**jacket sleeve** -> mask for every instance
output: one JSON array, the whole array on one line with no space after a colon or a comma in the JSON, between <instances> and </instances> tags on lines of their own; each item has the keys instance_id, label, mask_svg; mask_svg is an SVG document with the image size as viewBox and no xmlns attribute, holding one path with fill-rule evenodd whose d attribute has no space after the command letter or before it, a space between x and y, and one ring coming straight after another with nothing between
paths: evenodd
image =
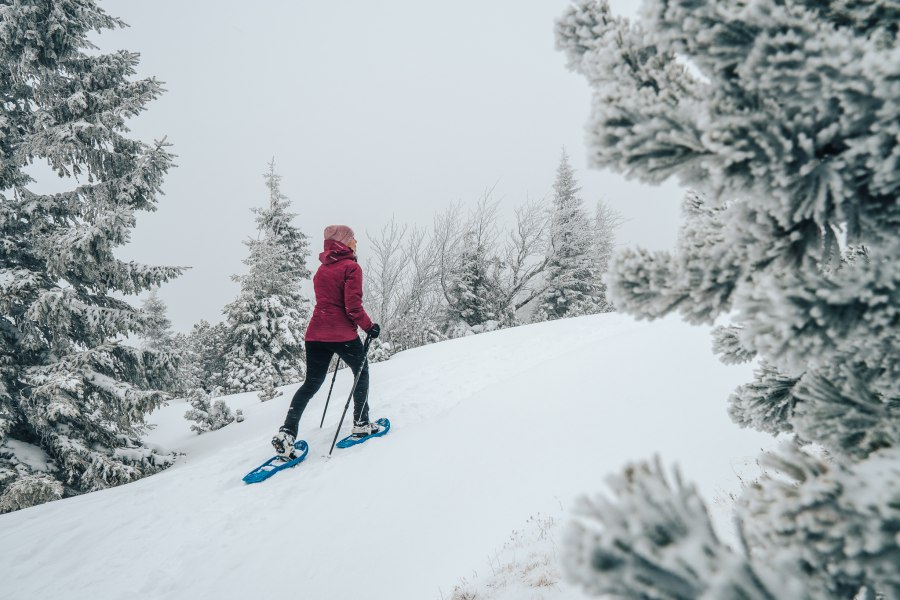
<instances>
[{"instance_id":1,"label":"jacket sleeve","mask_svg":"<svg viewBox=\"0 0 900 600\"><path fill-rule=\"evenodd\" d=\"M362 286L363 274L362 269L356 262L350 262L350 265L345 275L344 284L344 308L347 315L354 324L365 331L371 328L373 323L365 311L362 304Z\"/></svg>"}]
</instances>

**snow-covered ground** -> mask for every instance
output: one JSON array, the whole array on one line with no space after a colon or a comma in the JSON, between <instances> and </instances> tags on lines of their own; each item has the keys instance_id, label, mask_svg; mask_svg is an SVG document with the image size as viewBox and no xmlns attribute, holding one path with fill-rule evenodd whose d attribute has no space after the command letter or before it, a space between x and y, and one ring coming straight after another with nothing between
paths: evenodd
<instances>
[{"instance_id":1,"label":"snow-covered ground","mask_svg":"<svg viewBox=\"0 0 900 600\"><path fill-rule=\"evenodd\" d=\"M469 586L484 598L576 599L581 595L561 581L554 559L567 510L576 496L602 491L604 476L630 461L660 453L667 464L678 462L687 478L699 483L720 526L728 528L728 496L738 489L760 448L772 446L769 437L737 428L727 419L725 399L735 386L750 379L751 366L725 367L712 356L708 331L670 319L649 323L609 314L532 325L445 342L410 351L372 366L371 415L391 417L391 434L325 458L350 385L350 371L340 371L324 429L318 429L328 385L310 402L299 432L312 446L306 462L261 484L243 485L240 477L270 455L268 440L280 424L295 386L286 387L283 397L261 404L253 393L228 397L230 406L244 410L246 421L200 436L190 433L183 401L174 402L151 417L158 426L148 440L184 454L173 468L132 484L0 516L0 598L118 599L271 598L439 600Z\"/></svg>"}]
</instances>

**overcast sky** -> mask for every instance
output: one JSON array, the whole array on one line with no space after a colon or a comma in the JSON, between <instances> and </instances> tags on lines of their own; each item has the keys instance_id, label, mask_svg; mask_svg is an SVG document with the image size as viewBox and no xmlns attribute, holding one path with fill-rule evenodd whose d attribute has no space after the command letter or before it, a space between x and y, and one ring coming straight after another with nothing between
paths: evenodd
<instances>
[{"instance_id":1,"label":"overcast sky","mask_svg":"<svg viewBox=\"0 0 900 600\"><path fill-rule=\"evenodd\" d=\"M602 197L627 218L618 241L663 250L674 243L681 192L674 184L653 188L586 166L584 136L591 95L584 78L565 70L565 56L554 49L553 21L566 8L566 0L459 0L441 3L418 0L270 0L254 3L214 0L102 0L102 7L131 25L127 29L104 33L97 39L104 52L121 48L141 53L140 75L154 75L165 83L167 93L131 124L135 136L147 140L169 137L179 165L167 175L157 213L140 215L131 243L119 253L124 258L154 264L192 266L192 270L160 290L176 330L186 331L201 318L216 322L239 289L229 276L243 271L244 239L255 234L251 208L268 202L262 174L273 157L301 229L311 238L314 252L309 264L313 269L324 226L344 222L357 231L361 264L366 261L366 232L376 232L393 217L409 224L429 224L434 214L456 200L471 206L493 184L505 219L518 203L549 195L562 146L567 148L589 210ZM637 2L610 0L617 13L634 16Z\"/></svg>"}]
</instances>

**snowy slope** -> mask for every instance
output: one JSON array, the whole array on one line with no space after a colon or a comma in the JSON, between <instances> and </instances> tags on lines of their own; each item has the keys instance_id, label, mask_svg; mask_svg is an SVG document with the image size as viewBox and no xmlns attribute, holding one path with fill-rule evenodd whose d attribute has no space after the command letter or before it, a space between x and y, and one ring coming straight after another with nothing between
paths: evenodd
<instances>
[{"instance_id":1,"label":"snowy slope","mask_svg":"<svg viewBox=\"0 0 900 600\"><path fill-rule=\"evenodd\" d=\"M667 464L677 460L688 478L700 484L720 521L727 522L723 498L738 488L737 476L770 438L734 427L725 414L725 399L736 385L749 379L751 366L723 367L711 354L708 332L671 319L647 324L611 314L532 325L436 344L404 353L372 367L372 416L390 416L394 428L388 436L325 458L350 384L349 370L340 372L324 430L318 428L327 387L314 398L301 422L300 435L311 443L306 462L261 484L245 486L240 478L269 455L268 439L281 423L294 386L280 398L261 404L252 393L228 398L230 405L244 409L246 421L200 437L189 432L182 402L175 402L152 417L159 424L150 441L185 453L172 469L132 484L0 516L0 598L64 597L68 599L283 598L341 599L354 597L422 600L446 598L460 577L473 572L536 513L562 521L575 496L603 489L603 477L629 461L661 453Z\"/></svg>"}]
</instances>

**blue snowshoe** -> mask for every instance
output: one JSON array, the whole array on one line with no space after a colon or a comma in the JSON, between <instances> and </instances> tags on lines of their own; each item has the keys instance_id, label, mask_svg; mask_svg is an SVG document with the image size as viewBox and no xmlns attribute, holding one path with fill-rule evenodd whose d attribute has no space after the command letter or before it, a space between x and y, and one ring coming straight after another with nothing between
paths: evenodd
<instances>
[{"instance_id":1,"label":"blue snowshoe","mask_svg":"<svg viewBox=\"0 0 900 600\"><path fill-rule=\"evenodd\" d=\"M337 442L336 446L339 448L348 448L366 441L372 438L383 436L389 432L391 426L390 421L386 418L380 418L371 425L375 426L374 430L370 433L360 436L351 434L351 435Z\"/></svg>"},{"instance_id":2,"label":"blue snowshoe","mask_svg":"<svg viewBox=\"0 0 900 600\"><path fill-rule=\"evenodd\" d=\"M248 484L260 482L274 475L278 472L295 466L305 459L309 449L306 440L298 440L293 445L294 451L288 456L276 455L243 477L243 482Z\"/></svg>"}]
</instances>

